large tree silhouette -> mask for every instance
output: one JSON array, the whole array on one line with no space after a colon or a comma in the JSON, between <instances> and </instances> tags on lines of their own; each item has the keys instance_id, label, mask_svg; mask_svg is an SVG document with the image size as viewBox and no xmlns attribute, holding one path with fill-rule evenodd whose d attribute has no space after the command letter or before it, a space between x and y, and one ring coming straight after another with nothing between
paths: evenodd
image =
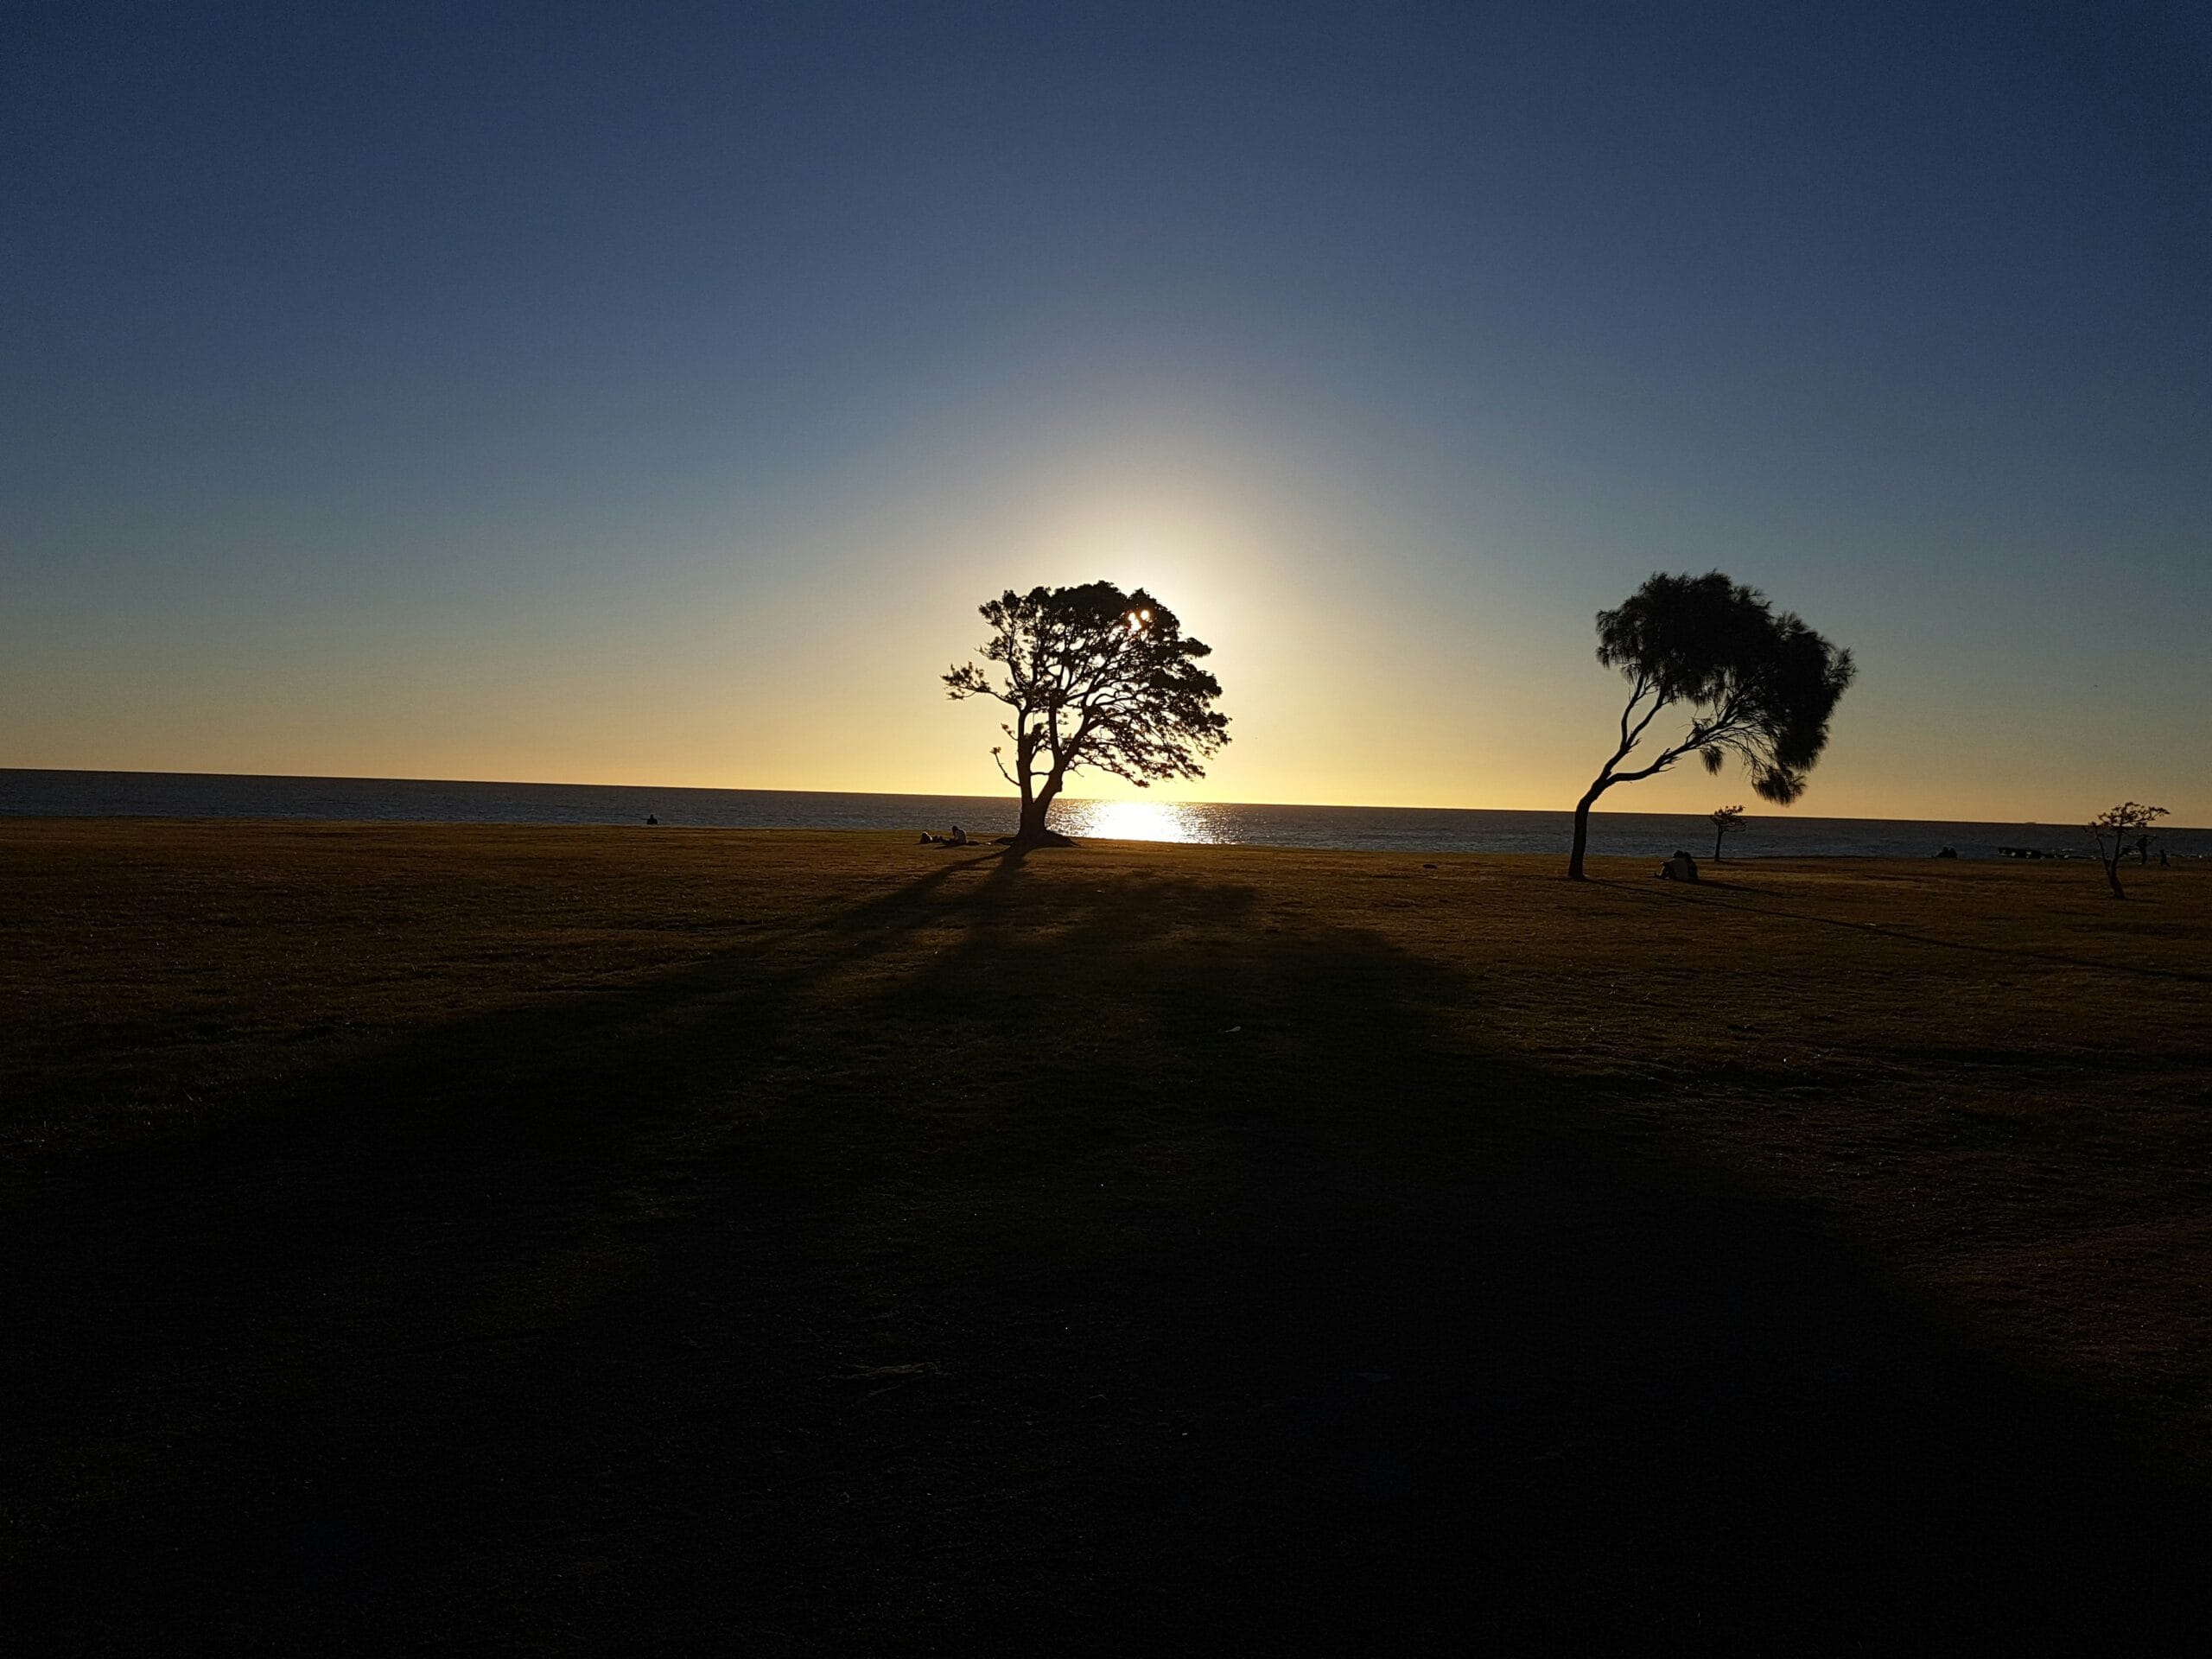
<instances>
[{"instance_id":1,"label":"large tree silhouette","mask_svg":"<svg viewBox=\"0 0 2212 1659\"><path fill-rule=\"evenodd\" d=\"M1795 803L1827 742L1828 720L1855 672L1850 652L1829 643L1792 613L1776 613L1763 594L1715 571L1700 576L1655 574L1618 608L1598 613L1599 662L1620 671L1632 688L1620 718L1618 746L1576 807L1568 875L1583 880L1589 812L1605 790L1663 772L1686 754L1696 753L1711 773L1719 772L1732 753L1744 762L1757 794L1780 805ZM1688 733L1643 763L1624 770L1655 719L1679 704L1692 715Z\"/></svg>"},{"instance_id":2,"label":"large tree silhouette","mask_svg":"<svg viewBox=\"0 0 2212 1659\"><path fill-rule=\"evenodd\" d=\"M1011 768L1002 745L992 750L1001 772L1020 791L1021 812L1014 844L1031 847L1059 838L1046 830L1046 815L1070 773L1089 766L1146 787L1154 780L1203 776L1202 760L1227 742L1227 718L1211 706L1222 692L1215 676L1197 665L1211 648L1183 634L1175 614L1141 588L1128 594L1109 582L1006 594L979 608L992 633L980 652L995 671L969 662L943 677L953 700L985 696L1007 706L1010 716L1001 727L1014 746Z\"/></svg>"}]
</instances>

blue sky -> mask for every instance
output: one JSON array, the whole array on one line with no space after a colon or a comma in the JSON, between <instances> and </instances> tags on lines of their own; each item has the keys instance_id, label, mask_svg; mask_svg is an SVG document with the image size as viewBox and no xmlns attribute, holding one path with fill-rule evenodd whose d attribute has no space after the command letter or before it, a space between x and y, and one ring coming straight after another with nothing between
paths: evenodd
<instances>
[{"instance_id":1,"label":"blue sky","mask_svg":"<svg viewBox=\"0 0 2212 1659\"><path fill-rule=\"evenodd\" d=\"M1153 585L1217 652L1236 741L1192 796L1514 806L1566 804L1601 760L1616 690L1590 660L1590 617L1655 569L1726 569L1854 648L1863 665L1805 810L2074 818L2129 795L2212 822L2202 649L2212 593L2212 14L2176 5L1745 7L715 6L31 7L0 25L6 245L0 251L0 763L987 791L988 720L938 701L933 676L976 642L973 606L1003 586L1105 577ZM1622 808L1702 807L1718 786L1695 773L1639 788Z\"/></svg>"}]
</instances>

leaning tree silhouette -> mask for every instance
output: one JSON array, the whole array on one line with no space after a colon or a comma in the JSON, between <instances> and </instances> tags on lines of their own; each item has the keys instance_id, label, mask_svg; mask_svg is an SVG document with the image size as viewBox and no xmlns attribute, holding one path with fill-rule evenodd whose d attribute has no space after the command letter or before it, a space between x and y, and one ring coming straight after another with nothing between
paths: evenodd
<instances>
[{"instance_id":1,"label":"leaning tree silhouette","mask_svg":"<svg viewBox=\"0 0 2212 1659\"><path fill-rule=\"evenodd\" d=\"M1070 773L1089 766L1147 788L1154 780L1204 776L1201 761L1227 742L1227 717L1211 707L1222 690L1214 676L1196 664L1211 648L1182 634L1176 614L1141 588L1128 594L1103 581L1078 587L1008 591L979 608L993 632L979 654L998 668L995 675L970 661L942 677L953 701L982 696L1005 703L1011 714L1001 728L1014 744L1014 765L1009 770L1002 745L991 751L1001 772L1020 792L1020 817L1014 843L1017 849L1071 842L1046 828L1048 812Z\"/></svg>"},{"instance_id":2,"label":"leaning tree silhouette","mask_svg":"<svg viewBox=\"0 0 2212 1659\"><path fill-rule=\"evenodd\" d=\"M2087 826L2094 840L2113 898L2125 900L2126 894L2118 877L2119 862L2131 848L2139 848L2147 866L2150 841L2148 832L2157 819L2169 815L2165 808L2146 805L2131 800L2112 808L2093 818Z\"/></svg>"},{"instance_id":3,"label":"leaning tree silhouette","mask_svg":"<svg viewBox=\"0 0 2212 1659\"><path fill-rule=\"evenodd\" d=\"M1745 826L1745 808L1740 804L1719 807L1707 815L1707 820L1713 825L1715 834L1713 859L1716 864L1721 861L1725 839L1728 834L1738 832Z\"/></svg>"},{"instance_id":4,"label":"leaning tree silhouette","mask_svg":"<svg viewBox=\"0 0 2212 1659\"><path fill-rule=\"evenodd\" d=\"M1850 652L1828 642L1792 613L1777 613L1762 594L1714 571L1700 577L1656 573L1618 608L1598 613L1599 662L1619 670L1632 687L1620 719L1618 744L1576 806L1568 875L1583 880L1589 811L1605 790L1664 772L1693 752L1716 774L1732 753L1744 762L1758 795L1783 806L1796 801L1827 741L1829 719L1855 671ZM1688 733L1640 766L1622 770L1659 714L1676 704L1688 704L1693 716Z\"/></svg>"}]
</instances>

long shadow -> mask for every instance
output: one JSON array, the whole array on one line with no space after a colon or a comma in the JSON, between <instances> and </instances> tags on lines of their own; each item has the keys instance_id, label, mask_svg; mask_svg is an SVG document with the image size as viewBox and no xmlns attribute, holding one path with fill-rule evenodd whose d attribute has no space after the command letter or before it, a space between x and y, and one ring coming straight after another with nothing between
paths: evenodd
<instances>
[{"instance_id":1,"label":"long shadow","mask_svg":"<svg viewBox=\"0 0 2212 1659\"><path fill-rule=\"evenodd\" d=\"M794 1007L818 978L933 921L932 898L963 873L994 861L983 855L947 861L902 887L826 917L817 925L767 935L618 991L537 1002L438 1027L297 1082L257 1090L198 1135L105 1149L15 1184L0 1211L0 1247L15 1270L0 1281L0 1320L17 1338L0 1346L0 1383L16 1408L0 1424L19 1446L65 1437L117 1385L185 1369L245 1332L284 1322L343 1273L345 1258L381 1229L400 1253L427 1255L466 1235L486 1257L541 1253L638 1173L645 1151L785 1058ZM435 1320L441 1299L435 1262L410 1262L430 1283L425 1320Z\"/></svg>"},{"instance_id":2,"label":"long shadow","mask_svg":"<svg viewBox=\"0 0 2212 1659\"><path fill-rule=\"evenodd\" d=\"M41 1647L99 1646L784 1648L1451 1645L1499 1636L1840 1645L2164 1630L2192 1605L2202 1504L2133 1460L2105 1417L1983 1357L1806 1217L1613 1134L1599 1095L1484 1050L1463 982L1367 931L1291 923L1240 886L1003 861L944 867L766 955L739 950L629 991L459 1023L301 1088L298 1122L255 1119L198 1151L112 1161L99 1191L56 1191L11 1224L10 1520L16 1630Z\"/></svg>"}]
</instances>

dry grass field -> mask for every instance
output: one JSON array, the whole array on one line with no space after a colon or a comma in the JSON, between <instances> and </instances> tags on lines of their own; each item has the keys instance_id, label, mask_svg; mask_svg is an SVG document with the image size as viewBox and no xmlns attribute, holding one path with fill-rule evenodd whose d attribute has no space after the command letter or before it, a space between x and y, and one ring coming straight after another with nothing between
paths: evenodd
<instances>
[{"instance_id":1,"label":"dry grass field","mask_svg":"<svg viewBox=\"0 0 2212 1659\"><path fill-rule=\"evenodd\" d=\"M1485 1633L1834 1644L2178 1630L2194 1619L2212 1474L2212 868L2142 871L2117 905L2092 866L1730 861L1685 888L1618 863L1578 887L1548 861L1095 844L1021 863L869 835L0 820L0 1580L30 1650L407 1647L973 1650L1376 1643L1455 1649Z\"/></svg>"}]
</instances>

